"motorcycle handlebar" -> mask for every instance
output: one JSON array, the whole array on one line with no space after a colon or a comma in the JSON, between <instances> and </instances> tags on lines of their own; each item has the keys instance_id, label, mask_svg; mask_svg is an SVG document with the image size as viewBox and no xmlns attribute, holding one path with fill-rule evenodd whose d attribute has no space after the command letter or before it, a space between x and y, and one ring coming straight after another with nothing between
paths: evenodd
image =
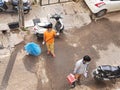
<instances>
[{"instance_id":1,"label":"motorcycle handlebar","mask_svg":"<svg viewBox=\"0 0 120 90\"><path fill-rule=\"evenodd\" d=\"M57 17L54 16L50 17L50 20L52 18L57 19L62 19L62 17Z\"/></svg>"}]
</instances>

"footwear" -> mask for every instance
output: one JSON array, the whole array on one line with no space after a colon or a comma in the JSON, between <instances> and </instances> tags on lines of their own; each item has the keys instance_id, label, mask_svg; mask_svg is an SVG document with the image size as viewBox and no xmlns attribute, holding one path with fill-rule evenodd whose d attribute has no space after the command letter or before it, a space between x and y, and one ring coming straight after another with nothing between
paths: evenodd
<instances>
[{"instance_id":1,"label":"footwear","mask_svg":"<svg viewBox=\"0 0 120 90\"><path fill-rule=\"evenodd\" d=\"M71 88L74 88L76 85L74 81L71 86Z\"/></svg>"},{"instance_id":2,"label":"footwear","mask_svg":"<svg viewBox=\"0 0 120 90\"><path fill-rule=\"evenodd\" d=\"M75 85L71 85L71 88L75 88Z\"/></svg>"}]
</instances>

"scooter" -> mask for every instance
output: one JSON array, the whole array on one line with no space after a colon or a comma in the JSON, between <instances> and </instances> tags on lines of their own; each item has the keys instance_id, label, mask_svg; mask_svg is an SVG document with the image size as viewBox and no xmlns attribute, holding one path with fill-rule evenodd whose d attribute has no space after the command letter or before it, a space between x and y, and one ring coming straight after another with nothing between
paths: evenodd
<instances>
[{"instance_id":1,"label":"scooter","mask_svg":"<svg viewBox=\"0 0 120 90\"><path fill-rule=\"evenodd\" d=\"M56 20L55 28L57 32L63 32L64 28L63 22L62 21L62 17L60 15L56 14L53 15L49 18L52 18Z\"/></svg>"},{"instance_id":2,"label":"scooter","mask_svg":"<svg viewBox=\"0 0 120 90\"><path fill-rule=\"evenodd\" d=\"M31 9L29 0L23 0L23 6L24 14L30 13L29 12ZM19 0L12 0L13 11L14 10L18 12L19 8L19 4L18 6L19 2Z\"/></svg>"},{"instance_id":3,"label":"scooter","mask_svg":"<svg viewBox=\"0 0 120 90\"><path fill-rule=\"evenodd\" d=\"M8 8L5 1L4 0L0 0L0 12L6 11Z\"/></svg>"},{"instance_id":4,"label":"scooter","mask_svg":"<svg viewBox=\"0 0 120 90\"><path fill-rule=\"evenodd\" d=\"M120 66L115 66L105 65L101 65L103 66L98 66L95 70L94 68L93 75L93 76L96 81L100 81L109 80L113 83L116 83L116 79L119 78L120 78Z\"/></svg>"},{"instance_id":5,"label":"scooter","mask_svg":"<svg viewBox=\"0 0 120 90\"><path fill-rule=\"evenodd\" d=\"M48 28L46 27L52 22L39 22L41 23L36 23L33 29L34 29L34 32L38 39L43 37L43 35L44 31ZM61 33L63 33L64 27L64 25L61 19L63 18L59 15L57 14L53 14L55 15L50 16L50 19L55 19L56 23L55 24L54 30L55 28L56 32L60 34Z\"/></svg>"}]
</instances>

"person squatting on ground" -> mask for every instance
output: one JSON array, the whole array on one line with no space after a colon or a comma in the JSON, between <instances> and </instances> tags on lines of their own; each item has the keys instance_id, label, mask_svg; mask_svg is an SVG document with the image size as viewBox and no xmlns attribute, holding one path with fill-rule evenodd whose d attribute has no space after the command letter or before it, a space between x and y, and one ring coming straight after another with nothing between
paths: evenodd
<instances>
[{"instance_id":1,"label":"person squatting on ground","mask_svg":"<svg viewBox=\"0 0 120 90\"><path fill-rule=\"evenodd\" d=\"M74 72L73 72L75 76L75 78L77 81L76 82L80 85L81 84L80 81L81 76L84 75L86 78L87 76L87 71L88 73L87 69L88 65L89 64L91 60L90 56L86 55L82 58L83 59L78 60L75 65ZM75 87L75 83L73 83L72 87Z\"/></svg>"},{"instance_id":2,"label":"person squatting on ground","mask_svg":"<svg viewBox=\"0 0 120 90\"><path fill-rule=\"evenodd\" d=\"M46 43L47 50L47 54L52 54L53 58L54 57L56 56L54 52L54 46L55 36L58 35L59 35L59 33L55 33L57 32L53 29L52 28L52 24L51 22L48 26L47 30L44 32L43 40L43 44Z\"/></svg>"}]
</instances>

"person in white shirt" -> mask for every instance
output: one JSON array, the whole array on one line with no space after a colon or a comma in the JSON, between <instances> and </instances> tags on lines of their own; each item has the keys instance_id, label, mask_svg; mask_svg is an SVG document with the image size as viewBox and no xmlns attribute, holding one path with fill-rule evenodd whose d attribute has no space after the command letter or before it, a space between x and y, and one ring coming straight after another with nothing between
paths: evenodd
<instances>
[{"instance_id":1,"label":"person in white shirt","mask_svg":"<svg viewBox=\"0 0 120 90\"><path fill-rule=\"evenodd\" d=\"M80 81L81 75L85 75L83 76L87 77L87 67L91 60L90 56L86 55L82 58L83 59L78 60L75 65L74 72L73 72L78 83L80 86Z\"/></svg>"}]
</instances>

